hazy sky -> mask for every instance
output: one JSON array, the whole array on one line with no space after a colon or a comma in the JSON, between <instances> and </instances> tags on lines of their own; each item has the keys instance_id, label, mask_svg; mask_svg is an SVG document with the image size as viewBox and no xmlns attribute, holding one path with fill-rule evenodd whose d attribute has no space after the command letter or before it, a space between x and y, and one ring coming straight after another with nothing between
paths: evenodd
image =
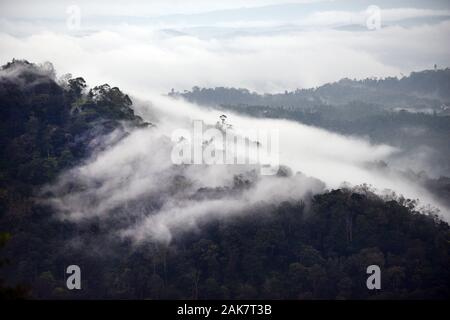
<instances>
[{"instance_id":1,"label":"hazy sky","mask_svg":"<svg viewBox=\"0 0 450 320\"><path fill-rule=\"evenodd\" d=\"M60 74L69 73L86 77L91 84L110 82L133 92L153 91L163 93L173 88L180 90L189 89L195 86L229 86L244 87L262 92L269 92L315 86L345 77L355 78L395 76L431 67L436 63L441 67L450 66L450 7L448 1L362 1L350 0L322 1L292 1L288 4L274 0L192 1L31 1L0 1L0 63L4 64L14 58L23 58L35 62L52 61ZM370 5L378 5L381 28L372 30L366 26L377 14Z\"/></svg>"},{"instance_id":2,"label":"hazy sky","mask_svg":"<svg viewBox=\"0 0 450 320\"><path fill-rule=\"evenodd\" d=\"M288 1L266 0L229 0L225 1L207 0L100 0L93 1L85 0L51 0L35 1L25 0L5 1L1 1L2 14L9 17L50 18L55 18L65 13L65 8L71 5L78 5L83 8L86 14L93 15L120 15L143 16L153 16L173 14L189 14L198 13L216 10L221 10L247 7L247 8L277 4L286 2L291 3L304 3L319 2L318 0L292 0ZM321 2L329 2L333 0L322 0Z\"/></svg>"}]
</instances>

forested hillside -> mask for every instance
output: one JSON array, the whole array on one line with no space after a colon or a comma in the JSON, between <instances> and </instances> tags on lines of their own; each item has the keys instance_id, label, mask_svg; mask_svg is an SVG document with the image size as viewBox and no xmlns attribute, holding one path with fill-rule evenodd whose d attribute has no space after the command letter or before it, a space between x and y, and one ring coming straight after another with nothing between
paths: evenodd
<instances>
[{"instance_id":1,"label":"forested hillside","mask_svg":"<svg viewBox=\"0 0 450 320\"><path fill-rule=\"evenodd\" d=\"M39 267L39 255L49 254L46 246L53 240L54 230L47 234L44 227L51 222L52 213L47 211L41 212L33 199L41 186L54 180L61 171L77 164L95 149L101 148L97 141L98 137L108 134L127 125L138 127L149 126L142 119L136 116L130 107L132 103L129 97L116 88L106 84L87 90L83 77L73 78L68 74L64 80L56 80L52 64L36 65L23 60L15 60L0 68L0 150L0 210L1 232L5 232L3 239L12 239L6 250L12 250L12 255L16 257L14 261L29 271ZM28 285L35 276L33 271L24 278L20 278L20 269L16 263L9 276ZM34 248L36 255L30 254ZM13 233L12 238L7 233ZM126 134L124 129L121 134Z\"/></svg>"},{"instance_id":2,"label":"forested hillside","mask_svg":"<svg viewBox=\"0 0 450 320\"><path fill-rule=\"evenodd\" d=\"M356 101L368 104L375 104L389 110L400 108L417 109L429 109L439 111L442 105L449 107L450 99L450 68L444 69L428 70L417 72L413 72L409 75L401 78L391 77L381 79L371 78L362 80L342 79L338 82L330 83L314 88L306 88L271 94L261 94L244 89L219 87L213 88L205 88L195 87L190 91L178 92L174 90L169 94L173 96L181 96L190 101L207 105L255 105L303 109L320 104L325 105L344 105Z\"/></svg>"},{"instance_id":3,"label":"forested hillside","mask_svg":"<svg viewBox=\"0 0 450 320\"><path fill-rule=\"evenodd\" d=\"M450 175L450 145L448 141L450 134L450 68L415 72L408 76L400 78L354 80L346 79L311 89L299 89L295 91L276 94L259 94L245 89L225 88L203 88L195 87L190 91L181 92L172 91L169 96L180 98L202 105L213 106L222 110L245 114L253 117L295 120L302 123L319 127L346 135L352 135L367 138L373 143L384 143L400 148L402 157L407 159L426 158L422 165L428 168L427 172L431 177L447 179ZM426 184L434 184L426 178Z\"/></svg>"},{"instance_id":4,"label":"forested hillside","mask_svg":"<svg viewBox=\"0 0 450 320\"><path fill-rule=\"evenodd\" d=\"M39 66L23 61L14 61L2 67L0 74L0 146L0 231L8 233L1 254L10 261L0 271L5 282L0 290L4 297L56 298L185 299L241 299L256 298L279 299L448 299L450 295L450 226L433 214L417 208L414 200L396 196L381 198L367 186L329 190L301 199L274 204L263 200L256 209L249 209L234 218L201 222L195 230L183 232L168 242L148 241L138 244L111 234L108 223L126 223L122 216L107 222L99 218L78 223L58 218L54 208L42 201L40 192L43 186L54 181L62 171L84 162L87 157L118 142L132 129L153 126L134 114L132 99L117 88L105 84L88 89L84 79L68 77L57 80L50 65ZM252 187L253 181L236 176L232 188L197 189L192 198L212 198L221 193L236 194ZM68 291L65 286L65 267L75 262L83 269L83 291ZM374 263L382 268L382 290L369 291L366 286L366 267ZM190 183L182 171L173 182L171 193ZM279 172L277 179L289 179L293 174L287 170ZM158 206L158 199L148 198L142 206ZM22 287L16 291L6 288L20 283L29 289L26 293ZM73 190L80 188L74 180Z\"/></svg>"}]
</instances>

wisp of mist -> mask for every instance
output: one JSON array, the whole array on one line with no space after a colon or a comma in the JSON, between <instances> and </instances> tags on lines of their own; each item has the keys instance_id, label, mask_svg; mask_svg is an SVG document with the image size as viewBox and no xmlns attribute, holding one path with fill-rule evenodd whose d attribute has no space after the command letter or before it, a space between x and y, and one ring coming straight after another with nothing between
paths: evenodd
<instances>
[{"instance_id":1,"label":"wisp of mist","mask_svg":"<svg viewBox=\"0 0 450 320\"><path fill-rule=\"evenodd\" d=\"M107 219L111 217L120 217L120 222L113 231L125 238L130 238L136 243L154 240L168 242L179 232L188 232L198 229L202 223L215 219L228 219L268 204L276 205L284 201L308 201L312 195L343 186L369 184L376 193L382 195L393 191L407 198L420 199L422 204L429 204L439 209L441 214L447 219L447 208L422 187L391 170L377 170L367 164L379 161L387 161L398 151L389 145L374 145L363 139L336 134L314 127L287 120L259 119L226 112L227 120L235 130L257 129L262 130L277 130L279 134L279 165L286 166L294 173L289 176L262 176L255 172L254 166L226 164L208 165L175 165L170 157L174 146L171 136L174 131L180 129L191 130L193 120L201 120L206 125L214 126L224 112L217 109L198 106L183 100L154 94L148 94L135 99L134 108L136 113L156 126L142 129L129 129L128 135L104 150L96 152L81 165L62 174L55 184L46 188L53 194L49 202L57 208L61 218L81 222L94 218ZM236 177L244 181L251 181L250 187L236 190ZM198 191L211 190L210 194ZM80 187L70 188L75 183Z\"/></svg>"}]
</instances>

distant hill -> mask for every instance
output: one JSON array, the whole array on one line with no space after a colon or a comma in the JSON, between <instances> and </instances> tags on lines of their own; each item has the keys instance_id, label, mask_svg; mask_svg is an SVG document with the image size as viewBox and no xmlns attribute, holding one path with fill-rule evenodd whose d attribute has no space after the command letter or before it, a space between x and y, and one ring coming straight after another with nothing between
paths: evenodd
<instances>
[{"instance_id":1,"label":"distant hill","mask_svg":"<svg viewBox=\"0 0 450 320\"><path fill-rule=\"evenodd\" d=\"M341 105L356 101L360 102L377 104L386 109L394 110L398 108L421 109L429 108L440 112L442 106L450 106L450 68L434 70L427 70L419 72L412 72L409 76L401 78L392 77L381 79L369 79L359 80L343 79L337 82L323 85L317 88L303 89L276 94L260 94L244 89L217 87L213 88L203 88L195 87L190 91L168 93L172 96L179 96L196 103L207 105L256 105L274 107L285 107L303 109L321 105Z\"/></svg>"},{"instance_id":2,"label":"distant hill","mask_svg":"<svg viewBox=\"0 0 450 320\"><path fill-rule=\"evenodd\" d=\"M372 143L383 143L398 147L401 152L397 155L403 159L424 159L420 165L434 176L450 176L450 145L448 141L450 134L450 68L412 72L408 77L396 78L354 80L346 79L309 89L299 89L294 91L275 94L260 94L243 89L219 87L213 88L203 88L195 87L190 91L180 92L172 91L168 95L175 98L182 98L197 104L218 108L224 112L231 111L257 117L288 119L323 128L335 132L369 138ZM423 170L412 163L404 164L404 169Z\"/></svg>"}]
</instances>

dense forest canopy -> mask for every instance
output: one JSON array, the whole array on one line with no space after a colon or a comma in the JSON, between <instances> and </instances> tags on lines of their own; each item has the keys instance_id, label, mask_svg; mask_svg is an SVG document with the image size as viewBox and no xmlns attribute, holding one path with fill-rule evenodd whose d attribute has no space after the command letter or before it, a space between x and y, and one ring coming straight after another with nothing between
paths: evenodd
<instances>
[{"instance_id":1,"label":"dense forest canopy","mask_svg":"<svg viewBox=\"0 0 450 320\"><path fill-rule=\"evenodd\" d=\"M55 208L42 201L41 188L56 181L61 173L83 162L91 155L119 142L133 130L153 126L134 114L132 99L118 88L105 84L89 89L84 79L69 76L58 80L50 63L40 66L24 61L16 60L3 66L0 72L0 178L0 231L6 232L2 255L10 260L0 271L6 283L1 283L0 294L6 297L24 296L41 298L236 299L257 298L280 299L449 299L450 292L450 226L433 214L421 211L412 200L397 196L382 199L367 186L326 190L321 182L283 168L271 179L287 184L298 179L315 185L321 192L279 202L262 201L233 218L201 221L196 230L180 233L169 242L147 241L137 244L109 232L114 226L125 224L135 217L124 215L119 207L108 220L96 218L76 223L70 220L58 219ZM170 177L170 195L176 195L185 189L192 191L191 199L214 199L219 196L235 197L253 188L257 181L265 179L254 174L234 176L232 186L225 188L195 188L187 176L184 167ZM213 91L195 89L184 96L196 100L206 92L231 109L264 116L276 114L302 121L311 114L298 110L281 108L283 96L266 97L239 90L238 95L255 98L255 105L270 105L265 109L241 105L243 101L233 99L224 101ZM397 113L390 118L393 123L408 122L430 123L438 140L448 138L449 121L447 116ZM68 291L65 286L64 268L76 261L83 270L83 291ZM366 91L397 87L407 95L411 81L407 78L386 83L373 80L351 83L365 86ZM368 291L366 285L366 268L374 263L383 269L382 291ZM435 73L443 78L430 86L438 98L423 98L427 101L448 98L448 69ZM320 100L319 115L311 124L325 126L320 109L333 107L324 104L314 92L302 91L285 95L297 96L313 105ZM160 205L162 196L126 204L130 208L154 208ZM430 187L445 198L450 190L448 180L444 178ZM63 192L71 194L84 186L75 179ZM419 81L430 81L427 73L410 76ZM425 95L429 90L417 85L416 91ZM335 89L322 88L331 98ZM280 105L264 103L272 98L279 101ZM28 293L21 287L12 289L17 283L28 287ZM341 100L344 106L352 106L352 102ZM386 123L381 110L379 123ZM234 90L218 90L226 95ZM329 125L340 124L334 118ZM347 87L345 79L339 86ZM105 141L99 137L113 137Z\"/></svg>"}]
</instances>

